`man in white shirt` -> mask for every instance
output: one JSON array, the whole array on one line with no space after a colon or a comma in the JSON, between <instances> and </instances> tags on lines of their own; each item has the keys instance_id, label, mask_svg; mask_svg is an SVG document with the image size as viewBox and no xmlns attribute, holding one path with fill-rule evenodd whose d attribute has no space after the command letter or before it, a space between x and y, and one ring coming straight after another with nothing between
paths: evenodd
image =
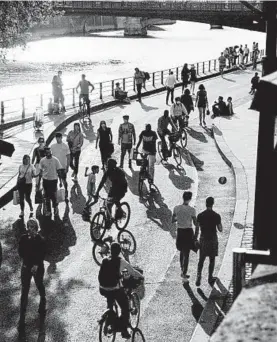
<instances>
[{"instance_id":1,"label":"man in white shirt","mask_svg":"<svg viewBox=\"0 0 277 342\"><path fill-rule=\"evenodd\" d=\"M62 167L60 170L59 174L60 184L61 182L64 186L65 190L65 199L67 202L68 198L68 185L66 179L69 168L70 160L70 150L67 144L63 143L62 140L62 133L58 132L56 134L56 139L57 143L52 144L51 147L52 155L58 159Z\"/></svg>"},{"instance_id":2,"label":"man in white shirt","mask_svg":"<svg viewBox=\"0 0 277 342\"><path fill-rule=\"evenodd\" d=\"M171 102L173 105L174 101L174 89L176 82L176 78L172 71L170 71L168 78L166 80L165 84L167 88L166 103L167 106L168 104L169 95L171 94Z\"/></svg>"},{"instance_id":3,"label":"man in white shirt","mask_svg":"<svg viewBox=\"0 0 277 342\"><path fill-rule=\"evenodd\" d=\"M52 152L49 147L45 147L45 153L46 157L42 158L39 165L40 172L39 181L37 187L39 189L41 177L43 181L43 187L45 195L47 209L46 216L51 216L50 205L50 200L52 200L54 211L54 216L58 216L58 205L56 196L58 179L58 172L62 167L60 162L57 158L52 156Z\"/></svg>"},{"instance_id":4,"label":"man in white shirt","mask_svg":"<svg viewBox=\"0 0 277 342\"><path fill-rule=\"evenodd\" d=\"M89 91L89 87L91 87L90 93L91 92L94 90L94 87L92 83L84 78L86 78L86 74L82 74L82 78L79 82L76 88L76 92L78 93L78 89L80 86L81 92L80 90L79 101L79 107L81 110L81 99L84 98L82 99L86 102L87 108L87 115L90 116L90 106Z\"/></svg>"},{"instance_id":5,"label":"man in white shirt","mask_svg":"<svg viewBox=\"0 0 277 342\"><path fill-rule=\"evenodd\" d=\"M180 253L180 264L182 272L181 275L184 281L188 282L189 275L187 275L187 271L188 267L190 250L193 248L194 240L194 233L192 227L192 222L196 228L198 228L198 224L196 216L196 210L189 205L192 197L192 193L186 190L183 195L183 204L176 206L173 211L172 224L176 222L177 230L176 246Z\"/></svg>"},{"instance_id":6,"label":"man in white shirt","mask_svg":"<svg viewBox=\"0 0 277 342\"><path fill-rule=\"evenodd\" d=\"M184 116L188 116L188 113L186 108L181 102L180 96L175 98L175 103L172 104L170 111L172 121L176 126L177 128L177 121L179 125L179 128L182 128L184 125Z\"/></svg>"}]
</instances>

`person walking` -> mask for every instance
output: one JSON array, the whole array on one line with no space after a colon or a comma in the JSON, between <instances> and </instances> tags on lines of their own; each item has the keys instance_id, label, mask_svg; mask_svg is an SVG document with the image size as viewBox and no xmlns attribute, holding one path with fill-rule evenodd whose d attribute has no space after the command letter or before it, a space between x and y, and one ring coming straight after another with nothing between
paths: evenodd
<instances>
[{"instance_id":1,"label":"person walking","mask_svg":"<svg viewBox=\"0 0 277 342\"><path fill-rule=\"evenodd\" d=\"M83 139L84 141L83 135L81 131L80 124L78 123L74 123L74 129L70 131L67 137L67 141L70 151L70 167L73 171L72 176L73 179L73 176L76 181L77 177L79 168L79 160L81 152L81 148L83 144Z\"/></svg>"},{"instance_id":2,"label":"person walking","mask_svg":"<svg viewBox=\"0 0 277 342\"><path fill-rule=\"evenodd\" d=\"M87 184L87 193L88 199L86 203L86 207L88 207L92 199L95 194L96 188L96 174L100 173L99 172L99 167L98 165L94 165L91 167L91 171L88 175L88 167L86 167L85 172L85 177L88 177Z\"/></svg>"},{"instance_id":3,"label":"person walking","mask_svg":"<svg viewBox=\"0 0 277 342\"><path fill-rule=\"evenodd\" d=\"M87 114L90 120L90 104L89 93L93 91L94 90L94 86L90 81L86 80L86 75L84 74L82 74L81 79L78 84L76 88L76 92L78 93L78 89L80 86L79 102L79 107L81 111L81 106L82 104L81 100L83 99L87 106ZM91 89L89 92L89 87L91 87Z\"/></svg>"},{"instance_id":4,"label":"person walking","mask_svg":"<svg viewBox=\"0 0 277 342\"><path fill-rule=\"evenodd\" d=\"M183 194L183 203L174 207L172 218L172 223L177 223L177 230L176 247L180 252L180 256L181 276L184 281L188 281L189 275L187 274L188 268L190 251L193 247L194 241L194 233L192 227L192 223L194 224L197 231L198 227L198 223L196 217L196 209L189 205L192 198L192 193L189 191L185 191Z\"/></svg>"},{"instance_id":5,"label":"person walking","mask_svg":"<svg viewBox=\"0 0 277 342\"><path fill-rule=\"evenodd\" d=\"M190 91L189 89L185 89L184 93L181 97L181 102L185 107L187 111L188 115L189 115L191 111L194 111L194 106L192 96L190 95Z\"/></svg>"},{"instance_id":6,"label":"person walking","mask_svg":"<svg viewBox=\"0 0 277 342\"><path fill-rule=\"evenodd\" d=\"M197 218L198 225L196 229L195 236L197 240L199 232L199 226L201 231L200 240L200 250L198 266L197 271L197 275L196 286L200 286L203 267L206 257L209 257L210 261L209 266L209 271L208 282L212 285L214 281L213 275L215 264L215 257L218 256L218 244L217 231L222 232L221 216L213 210L214 200L213 196L206 199L206 210L199 214Z\"/></svg>"},{"instance_id":7,"label":"person walking","mask_svg":"<svg viewBox=\"0 0 277 342\"><path fill-rule=\"evenodd\" d=\"M63 142L62 139L62 133L58 132L57 132L55 136L56 136L56 143L52 144L51 147L52 155L58 159L62 167L60 170L59 174L60 184L61 182L64 186L65 190L65 199L67 202L68 198L68 191L67 174L69 169L70 161L70 151L68 145Z\"/></svg>"},{"instance_id":8,"label":"person walking","mask_svg":"<svg viewBox=\"0 0 277 342\"><path fill-rule=\"evenodd\" d=\"M97 149L99 142L99 147L101 156L102 166L102 170L104 170L107 164L107 160L111 157L111 146L113 138L111 128L107 127L106 122L102 120L97 131L97 135L95 148Z\"/></svg>"},{"instance_id":9,"label":"person walking","mask_svg":"<svg viewBox=\"0 0 277 342\"><path fill-rule=\"evenodd\" d=\"M141 95L142 85L144 84L145 76L143 72L138 69L140 68L135 68L135 72L134 77L137 90L138 98L137 102L141 102Z\"/></svg>"},{"instance_id":10,"label":"person walking","mask_svg":"<svg viewBox=\"0 0 277 342\"><path fill-rule=\"evenodd\" d=\"M191 82L190 91L191 91L193 95L195 95L194 90L195 92L195 84L197 80L197 77L195 67L196 66L192 65L190 71L190 84Z\"/></svg>"},{"instance_id":11,"label":"person walking","mask_svg":"<svg viewBox=\"0 0 277 342\"><path fill-rule=\"evenodd\" d=\"M208 108L208 100L207 93L203 84L200 84L199 87L196 98L195 106L197 106L199 111L199 125L203 126L202 125L202 121L205 127L206 126L205 117L206 112L206 108Z\"/></svg>"},{"instance_id":12,"label":"person walking","mask_svg":"<svg viewBox=\"0 0 277 342\"><path fill-rule=\"evenodd\" d=\"M171 102L173 105L174 101L174 88L177 81L176 82L176 78L172 71L170 71L168 78L167 78L165 83L167 91L166 100L166 105L168 105L169 96L171 95Z\"/></svg>"},{"instance_id":13,"label":"person walking","mask_svg":"<svg viewBox=\"0 0 277 342\"><path fill-rule=\"evenodd\" d=\"M219 62L219 69L221 76L222 77L223 77L223 73L224 69L226 66L226 57L225 57L223 52L222 52L220 57L218 58Z\"/></svg>"},{"instance_id":14,"label":"person walking","mask_svg":"<svg viewBox=\"0 0 277 342\"><path fill-rule=\"evenodd\" d=\"M154 180L154 170L156 159L156 140L158 139L157 135L155 131L152 131L151 126L150 124L146 124L145 129L146 130L143 130L139 136L139 140L137 145L136 148L137 151L139 147L142 141L143 141L143 150L142 150L144 154L147 154L148 164L148 172L150 176L150 180L153 184Z\"/></svg>"},{"instance_id":15,"label":"person walking","mask_svg":"<svg viewBox=\"0 0 277 342\"><path fill-rule=\"evenodd\" d=\"M24 217L25 199L28 204L30 208L30 218L33 214L33 207L31 198L32 186L32 178L34 177L38 177L39 175L40 174L36 174L36 170L34 166L30 163L30 159L29 155L24 155L23 158L22 163L19 167L18 179L17 183L17 187L19 194L20 207L21 211L19 217L22 218Z\"/></svg>"},{"instance_id":16,"label":"person walking","mask_svg":"<svg viewBox=\"0 0 277 342\"><path fill-rule=\"evenodd\" d=\"M189 83L190 71L190 70L187 63L185 63L183 67L181 72L182 86L182 92L183 94L185 87L186 89Z\"/></svg>"},{"instance_id":17,"label":"person walking","mask_svg":"<svg viewBox=\"0 0 277 342\"><path fill-rule=\"evenodd\" d=\"M40 169L39 182L37 186L38 190L40 186L41 177L42 178L43 186L46 202L46 216L51 216L50 202L51 199L54 211L54 216L58 216L57 190L58 178L59 172L62 168L60 161L56 157L52 156L52 152L49 147L45 147L45 152L46 156L40 160Z\"/></svg>"},{"instance_id":18,"label":"person walking","mask_svg":"<svg viewBox=\"0 0 277 342\"><path fill-rule=\"evenodd\" d=\"M20 310L20 318L18 328L19 332L25 329L25 319L28 300L28 296L32 277L33 277L40 296L40 302L38 311L40 315L45 315L46 311L46 296L45 287L43 282L44 272L44 260L46 252L46 246L44 238L38 233L39 226L38 221L31 217L27 222L27 232L20 237L18 252L22 260L21 275L21 287Z\"/></svg>"},{"instance_id":19,"label":"person walking","mask_svg":"<svg viewBox=\"0 0 277 342\"><path fill-rule=\"evenodd\" d=\"M131 157L131 151L133 144L135 147L136 141L136 135L135 128L133 124L129 122L129 115L124 115L123 117L124 123L120 124L118 134L118 145L122 145L121 146L120 169L124 167L124 159L127 151L128 151L129 157L129 168L133 167L132 166Z\"/></svg>"},{"instance_id":20,"label":"person walking","mask_svg":"<svg viewBox=\"0 0 277 342\"><path fill-rule=\"evenodd\" d=\"M40 173L39 172L39 165L40 161L44 156L45 158L45 151L44 149L45 145L45 141L43 137L39 137L38 140L38 146L34 149L32 157L32 161L31 162L34 166L36 170L36 174ZM36 184L38 183L39 179L37 176L36 180Z\"/></svg>"}]
</instances>

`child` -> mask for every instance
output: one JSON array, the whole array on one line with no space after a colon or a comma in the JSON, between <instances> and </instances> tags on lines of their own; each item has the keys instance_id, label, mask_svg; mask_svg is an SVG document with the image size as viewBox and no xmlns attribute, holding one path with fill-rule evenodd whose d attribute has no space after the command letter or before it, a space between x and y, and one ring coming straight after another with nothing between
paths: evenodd
<instances>
[{"instance_id":1,"label":"child","mask_svg":"<svg viewBox=\"0 0 277 342\"><path fill-rule=\"evenodd\" d=\"M94 196L96 189L95 182L96 184L96 177L95 175L99 173L99 166L95 165L94 164L91 168L91 173L87 174L87 172L89 168L87 167L86 166L85 173L85 177L88 177L87 187L87 191L88 199L86 203L86 207L88 208L91 201Z\"/></svg>"},{"instance_id":2,"label":"child","mask_svg":"<svg viewBox=\"0 0 277 342\"><path fill-rule=\"evenodd\" d=\"M227 115L234 115L233 109L232 98L233 97L228 97L227 100Z\"/></svg>"}]
</instances>

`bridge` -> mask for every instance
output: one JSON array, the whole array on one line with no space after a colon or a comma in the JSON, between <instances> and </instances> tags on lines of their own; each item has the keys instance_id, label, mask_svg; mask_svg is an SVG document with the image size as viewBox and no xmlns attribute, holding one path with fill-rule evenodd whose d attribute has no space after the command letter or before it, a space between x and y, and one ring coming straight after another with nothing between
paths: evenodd
<instances>
[{"instance_id":1,"label":"bridge","mask_svg":"<svg viewBox=\"0 0 277 342\"><path fill-rule=\"evenodd\" d=\"M127 17L157 18L188 21L228 26L265 32L265 21L263 17L262 8L263 4L259 1L152 1L101 1L62 1L56 2L55 7L64 11L65 15L84 14Z\"/></svg>"}]
</instances>

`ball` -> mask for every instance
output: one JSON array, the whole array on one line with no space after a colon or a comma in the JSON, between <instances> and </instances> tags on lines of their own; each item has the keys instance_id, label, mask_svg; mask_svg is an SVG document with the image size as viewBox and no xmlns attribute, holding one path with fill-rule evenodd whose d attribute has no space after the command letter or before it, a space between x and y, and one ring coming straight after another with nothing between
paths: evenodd
<instances>
[{"instance_id":1,"label":"ball","mask_svg":"<svg viewBox=\"0 0 277 342\"><path fill-rule=\"evenodd\" d=\"M218 180L219 183L221 184L225 184L227 182L227 178L225 177L220 177Z\"/></svg>"}]
</instances>

